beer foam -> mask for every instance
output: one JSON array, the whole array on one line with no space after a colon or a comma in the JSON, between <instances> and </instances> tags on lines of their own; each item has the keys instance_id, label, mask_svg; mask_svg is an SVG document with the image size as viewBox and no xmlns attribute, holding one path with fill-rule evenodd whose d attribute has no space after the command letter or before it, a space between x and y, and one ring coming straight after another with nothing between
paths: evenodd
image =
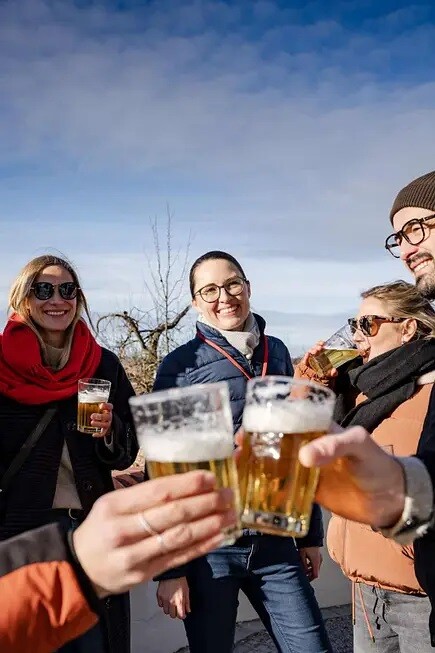
<instances>
[{"instance_id":1,"label":"beer foam","mask_svg":"<svg viewBox=\"0 0 435 653\"><path fill-rule=\"evenodd\" d=\"M234 447L232 434L227 431L200 431L166 430L158 433L150 431L149 427L143 427L143 430L139 428L137 434L140 446L144 453L146 459L153 461L164 462L198 462L210 460L220 460L232 456Z\"/></svg>"},{"instance_id":2,"label":"beer foam","mask_svg":"<svg viewBox=\"0 0 435 653\"><path fill-rule=\"evenodd\" d=\"M84 391L80 391L78 394L78 403L104 403L108 401L109 395L108 393L105 394L100 392Z\"/></svg>"},{"instance_id":3,"label":"beer foam","mask_svg":"<svg viewBox=\"0 0 435 653\"><path fill-rule=\"evenodd\" d=\"M263 433L268 432L299 433L304 433L328 430L331 423L333 406L333 401L328 401L320 404L313 404L305 400L293 400L285 402L281 401L277 402L270 401L266 406L256 405L249 405L245 407L243 415L243 426L246 431Z\"/></svg>"}]
</instances>

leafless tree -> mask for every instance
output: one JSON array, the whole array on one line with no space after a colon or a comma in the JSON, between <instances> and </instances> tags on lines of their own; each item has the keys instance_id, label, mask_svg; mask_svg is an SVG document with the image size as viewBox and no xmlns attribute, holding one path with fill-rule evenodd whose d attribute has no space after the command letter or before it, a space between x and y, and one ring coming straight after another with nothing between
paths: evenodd
<instances>
[{"instance_id":1,"label":"leafless tree","mask_svg":"<svg viewBox=\"0 0 435 653\"><path fill-rule=\"evenodd\" d=\"M168 206L162 244L161 228L157 217L150 221L155 256L145 258L148 276L144 281L144 285L152 301L153 308L146 310L136 306L130 309L101 315L96 322L96 328L100 341L118 354L137 392L145 392L151 389L157 367L163 356L179 343L183 319L189 311L190 304L182 303L183 295L183 286L187 273L190 244L190 235L184 248L175 250L173 245L172 216Z\"/></svg>"}]
</instances>

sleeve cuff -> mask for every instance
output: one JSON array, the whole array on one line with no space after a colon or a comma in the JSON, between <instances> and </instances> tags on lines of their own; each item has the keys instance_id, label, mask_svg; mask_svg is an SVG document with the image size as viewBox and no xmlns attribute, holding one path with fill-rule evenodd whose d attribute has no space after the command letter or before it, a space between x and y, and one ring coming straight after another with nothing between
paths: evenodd
<instances>
[{"instance_id":1,"label":"sleeve cuff","mask_svg":"<svg viewBox=\"0 0 435 653\"><path fill-rule=\"evenodd\" d=\"M398 521L392 527L379 529L385 537L390 538L403 545L410 544L416 539L425 535L434 522L434 491L431 478L427 469L423 462L415 457L398 457L398 461L403 467L405 479L405 499L403 512Z\"/></svg>"},{"instance_id":2,"label":"sleeve cuff","mask_svg":"<svg viewBox=\"0 0 435 653\"><path fill-rule=\"evenodd\" d=\"M73 538L73 532L71 529L67 534L67 543L71 557L70 561L74 569L79 584L91 610L100 617L102 608L101 602L97 595L91 582L82 567L77 557L75 550Z\"/></svg>"}]
</instances>

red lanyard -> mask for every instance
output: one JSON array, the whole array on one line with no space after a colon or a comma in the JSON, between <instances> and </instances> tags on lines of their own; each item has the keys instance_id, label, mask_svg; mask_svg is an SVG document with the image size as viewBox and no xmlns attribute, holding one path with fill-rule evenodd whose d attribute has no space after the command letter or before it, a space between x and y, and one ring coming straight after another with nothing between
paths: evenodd
<instances>
[{"instance_id":1,"label":"red lanyard","mask_svg":"<svg viewBox=\"0 0 435 653\"><path fill-rule=\"evenodd\" d=\"M219 352L224 356L240 371L241 371L248 380L252 378L244 368L224 349L215 343L211 340L207 339L203 334L197 331L197 337L212 347ZM262 367L261 377L264 377L266 375L268 364L268 359L269 353L267 336L264 336L264 357Z\"/></svg>"}]
</instances>

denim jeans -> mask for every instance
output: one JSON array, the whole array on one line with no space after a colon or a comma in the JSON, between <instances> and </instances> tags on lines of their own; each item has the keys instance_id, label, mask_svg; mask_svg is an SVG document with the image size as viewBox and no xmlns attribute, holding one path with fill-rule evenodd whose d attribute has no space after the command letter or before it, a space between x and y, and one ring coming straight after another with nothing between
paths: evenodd
<instances>
[{"instance_id":1,"label":"denim jeans","mask_svg":"<svg viewBox=\"0 0 435 653\"><path fill-rule=\"evenodd\" d=\"M104 642L104 638L100 623L99 621L96 625L79 637L66 644L56 651L55 653L106 653L107 651ZM66 528L71 529L77 528L80 522L69 518L69 517L62 516L58 521L63 524Z\"/></svg>"},{"instance_id":2,"label":"denim jeans","mask_svg":"<svg viewBox=\"0 0 435 653\"><path fill-rule=\"evenodd\" d=\"M354 653L432 653L429 628L430 602L428 598L379 589L362 583L357 583L355 595ZM374 638L370 636L369 626Z\"/></svg>"},{"instance_id":3,"label":"denim jeans","mask_svg":"<svg viewBox=\"0 0 435 653\"><path fill-rule=\"evenodd\" d=\"M235 545L219 549L193 563L188 574L191 604L191 612L184 621L191 653L229 653L233 650L239 591L243 591L256 611L280 653L333 653L331 648L313 590L301 566L298 552L292 539L265 535L251 535L241 537Z\"/></svg>"}]
</instances>

